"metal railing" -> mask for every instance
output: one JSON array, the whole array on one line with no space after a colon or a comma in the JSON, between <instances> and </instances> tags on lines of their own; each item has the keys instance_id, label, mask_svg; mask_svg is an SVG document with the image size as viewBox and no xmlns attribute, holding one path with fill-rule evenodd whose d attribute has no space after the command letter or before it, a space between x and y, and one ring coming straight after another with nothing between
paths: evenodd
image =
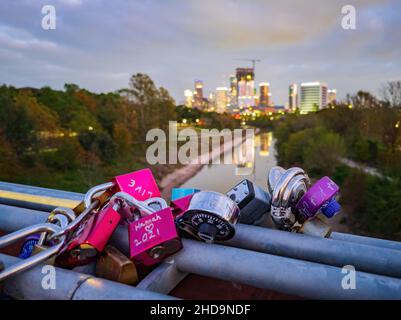
<instances>
[{"instance_id":1,"label":"metal railing","mask_svg":"<svg viewBox=\"0 0 401 320\"><path fill-rule=\"evenodd\" d=\"M103 283L107 280L92 277L87 281L88 291L81 290L72 297L61 293L57 297L63 299L112 299L112 294L119 298L117 291L119 286L129 287L136 290L122 291L121 298L126 299L148 299L143 291L149 294L149 299L155 294L167 294L189 273L227 280L306 298L319 299L401 299L401 243L379 239L336 233L330 240L254 226L238 225L235 237L227 243L211 245L183 238L183 250L158 267L140 282L136 288L115 283L115 290L108 280L105 285L109 286L109 294L97 292L90 285L91 281ZM45 222L48 212L10 206L13 199L9 198L6 205L0 205L0 230L11 232L33 224ZM5 289L8 294L16 298L39 299L46 299L46 293L34 292L38 287L33 286L26 288L26 281L44 275L34 275L35 268L5 281ZM55 198L79 201L83 198L82 194L32 187L0 183L0 189L37 196L42 195L49 198L54 194ZM127 254L129 247L126 227L120 225L109 242ZM343 290L342 283L344 275L341 268L346 265L353 265L356 270L356 289ZM67 276L62 282L73 287L77 272L60 269L62 276L71 273L74 277ZM154 296L158 299L165 299L169 296ZM32 208L29 201L24 202ZM5 257L1 254L0 261Z\"/></svg>"}]
</instances>

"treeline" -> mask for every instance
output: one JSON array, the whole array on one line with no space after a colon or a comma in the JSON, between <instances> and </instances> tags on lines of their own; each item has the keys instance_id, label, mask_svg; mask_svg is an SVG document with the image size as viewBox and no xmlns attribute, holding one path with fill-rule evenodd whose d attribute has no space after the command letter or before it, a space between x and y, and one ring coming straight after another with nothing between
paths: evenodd
<instances>
[{"instance_id":1,"label":"treeline","mask_svg":"<svg viewBox=\"0 0 401 320\"><path fill-rule=\"evenodd\" d=\"M157 87L146 74L136 74L131 77L128 88L122 89L117 92L96 94L73 84L65 84L64 90L54 90L49 87L37 88L17 88L10 86L0 86L0 180L84 192L91 186L104 181L114 175L148 166L145 159L146 141L146 133L153 128L168 129L168 121L178 120L183 107L176 107L175 102L166 89ZM225 125L227 121L226 116L199 114L198 118L214 118L213 124L217 127ZM160 176L170 169L156 166L155 173Z\"/></svg>"},{"instance_id":2,"label":"treeline","mask_svg":"<svg viewBox=\"0 0 401 320\"><path fill-rule=\"evenodd\" d=\"M399 83L400 91L387 91L387 96L392 99L380 99L367 92L360 91L356 94L347 97L346 101L316 113L305 115L294 114L285 116L282 120L277 122L274 130L279 163L284 166L301 166L313 177L328 175L341 185L341 200L345 207L348 214L345 222L356 232L369 235L401 240L401 99L395 99L401 96L401 83ZM363 165L377 168L383 177L374 176L359 169L353 169L343 164L342 159L350 159Z\"/></svg>"}]
</instances>

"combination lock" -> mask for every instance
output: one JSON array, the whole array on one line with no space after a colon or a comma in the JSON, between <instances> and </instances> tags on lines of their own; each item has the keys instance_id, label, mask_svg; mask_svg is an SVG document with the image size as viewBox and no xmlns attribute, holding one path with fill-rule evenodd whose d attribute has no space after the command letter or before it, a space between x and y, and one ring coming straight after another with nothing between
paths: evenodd
<instances>
[{"instance_id":1,"label":"combination lock","mask_svg":"<svg viewBox=\"0 0 401 320\"><path fill-rule=\"evenodd\" d=\"M238 221L240 214L240 210L238 206L235 202L225 195L214 191L201 191L194 194L191 199L187 210L181 215L177 217L178 226L194 236L195 237L206 242L221 241L229 240L234 236L235 232L234 226Z\"/></svg>"},{"instance_id":2,"label":"combination lock","mask_svg":"<svg viewBox=\"0 0 401 320\"><path fill-rule=\"evenodd\" d=\"M240 218L239 222L246 224L253 224L258 225L263 218L269 213L271 204L271 198L269 193L264 191L262 188L256 185L249 180L245 179L240 182L226 193L232 200L236 202L241 212Z\"/></svg>"}]
</instances>

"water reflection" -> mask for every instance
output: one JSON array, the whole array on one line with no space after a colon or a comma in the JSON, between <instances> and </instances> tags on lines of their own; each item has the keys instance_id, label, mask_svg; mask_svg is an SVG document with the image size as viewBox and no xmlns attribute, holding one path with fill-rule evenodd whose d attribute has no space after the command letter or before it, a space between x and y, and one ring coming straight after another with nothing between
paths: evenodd
<instances>
[{"instance_id":1,"label":"water reflection","mask_svg":"<svg viewBox=\"0 0 401 320\"><path fill-rule=\"evenodd\" d=\"M255 161L250 163L226 164L217 164L205 165L199 173L181 186L184 187L191 187L206 190L213 190L224 193L240 181L244 179L249 179L263 188L266 189L266 179L269 169L273 166L277 165L274 148L274 140L271 131L267 133L262 133L256 136L254 146ZM236 175L236 173L247 173L244 175Z\"/></svg>"}]
</instances>

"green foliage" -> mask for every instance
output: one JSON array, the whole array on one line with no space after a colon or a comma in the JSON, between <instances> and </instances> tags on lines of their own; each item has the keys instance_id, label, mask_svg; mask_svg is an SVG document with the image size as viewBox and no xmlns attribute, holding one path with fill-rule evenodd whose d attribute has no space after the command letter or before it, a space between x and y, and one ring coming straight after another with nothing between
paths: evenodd
<instances>
[{"instance_id":1,"label":"green foliage","mask_svg":"<svg viewBox=\"0 0 401 320\"><path fill-rule=\"evenodd\" d=\"M338 162L338 158L343 156L345 152L345 146L340 136L322 127L315 127L296 132L290 135L287 141L278 146L279 155L279 159L285 166L294 165L302 166L312 175L332 174Z\"/></svg>"},{"instance_id":2,"label":"green foliage","mask_svg":"<svg viewBox=\"0 0 401 320\"><path fill-rule=\"evenodd\" d=\"M111 137L106 133L86 130L80 132L79 137L79 141L82 146L85 150L93 153L102 160L106 162L111 162L116 155L116 144Z\"/></svg>"},{"instance_id":3,"label":"green foliage","mask_svg":"<svg viewBox=\"0 0 401 320\"><path fill-rule=\"evenodd\" d=\"M155 83L146 74L136 74L130 79L129 88L115 93L105 93L97 94L84 89L75 84L65 84L64 90L54 90L49 87L37 88L24 88L18 89L11 86L0 86L0 180L84 192L90 187L106 180L115 175L145 167L146 163L144 157L147 145L145 138L147 132L154 127L167 130L169 120L176 120L181 112L192 112L194 119L209 118L214 126L230 127L235 122L227 115L207 114L194 110L188 111L176 106L166 89L156 87ZM167 168L157 168L161 172Z\"/></svg>"},{"instance_id":4,"label":"green foliage","mask_svg":"<svg viewBox=\"0 0 401 320\"><path fill-rule=\"evenodd\" d=\"M346 179L342 188L341 197L341 201L351 209L350 222L353 229L360 232L374 236L389 238L390 239L401 240L401 204L399 200L401 197L401 184L399 179L384 179L371 176L357 170L353 170Z\"/></svg>"}]
</instances>

